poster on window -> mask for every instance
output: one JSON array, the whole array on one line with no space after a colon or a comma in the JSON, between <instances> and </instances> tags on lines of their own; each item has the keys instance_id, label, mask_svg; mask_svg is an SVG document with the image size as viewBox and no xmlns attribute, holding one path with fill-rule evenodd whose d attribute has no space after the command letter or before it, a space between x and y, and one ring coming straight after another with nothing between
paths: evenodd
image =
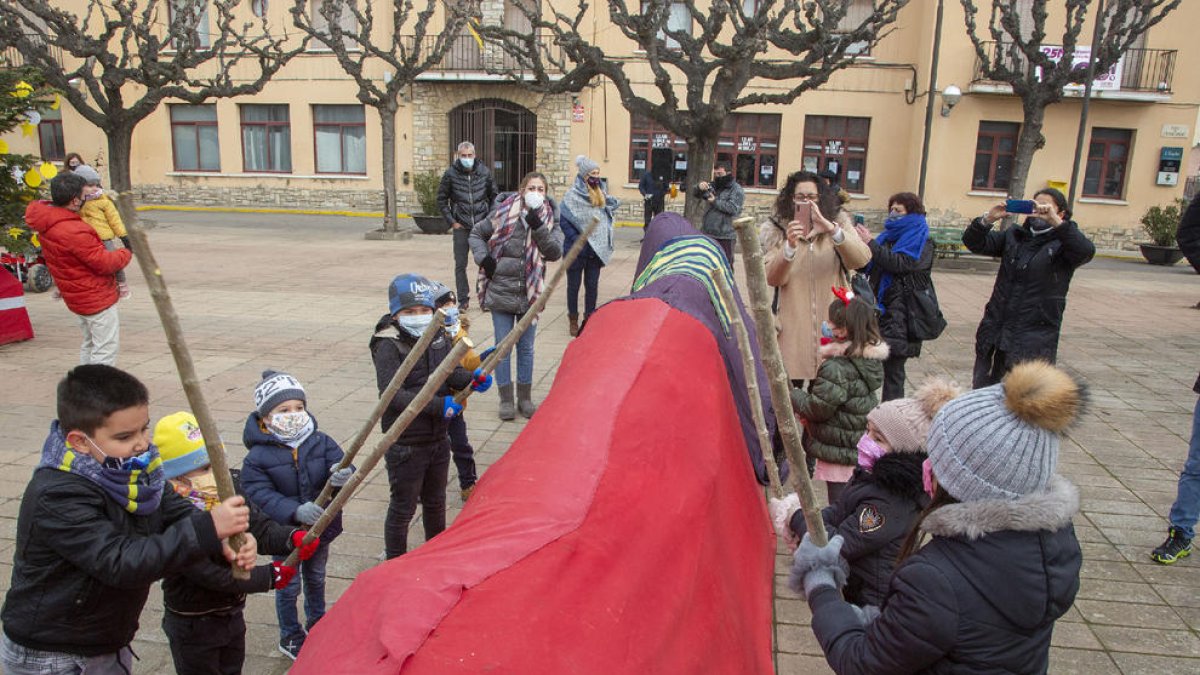
<instances>
[{"instance_id":1,"label":"poster on window","mask_svg":"<svg viewBox=\"0 0 1200 675\"><path fill-rule=\"evenodd\" d=\"M636 170L644 170L646 167L646 160L635 159L633 162L633 168Z\"/></svg>"},{"instance_id":2,"label":"poster on window","mask_svg":"<svg viewBox=\"0 0 1200 675\"><path fill-rule=\"evenodd\" d=\"M739 137L737 149L742 152L754 152L757 148L756 140L754 137L746 136Z\"/></svg>"},{"instance_id":3,"label":"poster on window","mask_svg":"<svg viewBox=\"0 0 1200 675\"><path fill-rule=\"evenodd\" d=\"M583 103L580 101L576 101L573 105L572 115L574 123L583 123L585 120L585 111Z\"/></svg>"},{"instance_id":4,"label":"poster on window","mask_svg":"<svg viewBox=\"0 0 1200 675\"><path fill-rule=\"evenodd\" d=\"M841 156L844 152L844 143L840 140L827 140L825 146L825 154L831 156Z\"/></svg>"},{"instance_id":5,"label":"poster on window","mask_svg":"<svg viewBox=\"0 0 1200 675\"><path fill-rule=\"evenodd\" d=\"M1124 58L1122 57L1107 72L1096 72L1092 85L1093 90L1108 91L1120 91ZM1072 69L1087 69L1091 55L1091 46L1076 46L1072 58ZM1042 45L1041 50L1049 59L1056 63L1060 61L1065 50L1062 46L1048 45ZM1063 89L1067 91L1080 92L1084 90L1084 84L1068 84ZM1041 69L1040 66L1037 70L1037 78L1041 79Z\"/></svg>"},{"instance_id":6,"label":"poster on window","mask_svg":"<svg viewBox=\"0 0 1200 675\"><path fill-rule=\"evenodd\" d=\"M817 172L818 168L818 161L816 156L804 156L802 161L803 165L803 170L811 172Z\"/></svg>"},{"instance_id":7,"label":"poster on window","mask_svg":"<svg viewBox=\"0 0 1200 675\"><path fill-rule=\"evenodd\" d=\"M653 135L652 146L654 148L667 148L671 147L669 134L665 133L656 133Z\"/></svg>"}]
</instances>

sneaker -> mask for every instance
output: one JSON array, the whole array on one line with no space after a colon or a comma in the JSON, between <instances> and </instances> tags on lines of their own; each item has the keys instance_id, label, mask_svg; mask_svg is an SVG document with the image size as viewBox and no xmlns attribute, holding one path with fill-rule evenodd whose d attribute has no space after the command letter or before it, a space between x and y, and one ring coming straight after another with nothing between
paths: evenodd
<instances>
[{"instance_id":1,"label":"sneaker","mask_svg":"<svg viewBox=\"0 0 1200 675\"><path fill-rule=\"evenodd\" d=\"M1150 557L1158 563L1168 565L1173 564L1180 559L1189 556L1192 550L1192 539L1185 538L1180 530L1173 527L1169 529L1168 537L1164 543L1153 550Z\"/></svg>"},{"instance_id":2,"label":"sneaker","mask_svg":"<svg viewBox=\"0 0 1200 675\"><path fill-rule=\"evenodd\" d=\"M305 641L305 634L288 637L290 638L281 639L278 646L279 651L293 661L297 659Z\"/></svg>"},{"instance_id":3,"label":"sneaker","mask_svg":"<svg viewBox=\"0 0 1200 675\"><path fill-rule=\"evenodd\" d=\"M127 299L131 297L131 292L128 283L122 282L118 284L118 288L119 298L123 299Z\"/></svg>"}]
</instances>

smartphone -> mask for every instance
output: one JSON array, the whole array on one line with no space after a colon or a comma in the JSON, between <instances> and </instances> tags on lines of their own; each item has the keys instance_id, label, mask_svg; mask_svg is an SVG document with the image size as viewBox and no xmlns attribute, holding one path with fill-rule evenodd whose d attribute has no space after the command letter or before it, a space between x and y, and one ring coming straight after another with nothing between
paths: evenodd
<instances>
[{"instance_id":1,"label":"smartphone","mask_svg":"<svg viewBox=\"0 0 1200 675\"><path fill-rule=\"evenodd\" d=\"M859 213L855 213L853 217L853 221L855 225L861 225L865 226L865 218L864 214Z\"/></svg>"},{"instance_id":2,"label":"smartphone","mask_svg":"<svg viewBox=\"0 0 1200 675\"><path fill-rule=\"evenodd\" d=\"M811 227L812 221L812 202L806 202L806 203L796 205L794 219L806 228Z\"/></svg>"},{"instance_id":3,"label":"smartphone","mask_svg":"<svg viewBox=\"0 0 1200 675\"><path fill-rule=\"evenodd\" d=\"M1036 202L1029 200L1007 199L1005 206L1006 212L1016 214L1031 214L1035 212Z\"/></svg>"}]
</instances>

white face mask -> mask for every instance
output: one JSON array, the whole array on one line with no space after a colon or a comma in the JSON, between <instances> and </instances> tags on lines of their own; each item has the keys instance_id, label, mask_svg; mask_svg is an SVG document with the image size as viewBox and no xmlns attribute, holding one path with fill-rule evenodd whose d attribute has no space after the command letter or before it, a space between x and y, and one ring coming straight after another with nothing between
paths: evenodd
<instances>
[{"instance_id":1,"label":"white face mask","mask_svg":"<svg viewBox=\"0 0 1200 675\"><path fill-rule=\"evenodd\" d=\"M307 411L276 413L270 416L268 426L276 436L283 440L293 440L301 435L309 424L311 418Z\"/></svg>"},{"instance_id":2,"label":"white face mask","mask_svg":"<svg viewBox=\"0 0 1200 675\"><path fill-rule=\"evenodd\" d=\"M535 191L527 191L524 195L524 200L526 207L530 210L538 210L543 206L545 198L543 194Z\"/></svg>"},{"instance_id":3,"label":"white face mask","mask_svg":"<svg viewBox=\"0 0 1200 675\"><path fill-rule=\"evenodd\" d=\"M397 322L401 328L414 337L420 337L431 322L433 317L433 314L421 314L417 315L401 315L397 317Z\"/></svg>"},{"instance_id":4,"label":"white face mask","mask_svg":"<svg viewBox=\"0 0 1200 675\"><path fill-rule=\"evenodd\" d=\"M460 163L464 169L468 170L472 169L476 158L464 158L460 157L459 159Z\"/></svg>"}]
</instances>

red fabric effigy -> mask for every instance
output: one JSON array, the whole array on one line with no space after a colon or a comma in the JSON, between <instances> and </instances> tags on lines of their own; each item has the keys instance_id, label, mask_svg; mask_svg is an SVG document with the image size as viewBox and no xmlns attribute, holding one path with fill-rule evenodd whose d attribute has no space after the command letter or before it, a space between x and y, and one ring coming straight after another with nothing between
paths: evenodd
<instances>
[{"instance_id":1,"label":"red fabric effigy","mask_svg":"<svg viewBox=\"0 0 1200 675\"><path fill-rule=\"evenodd\" d=\"M307 638L292 673L402 673L459 674L770 673L775 539L746 451L722 359L711 333L697 320L653 298L609 303L589 320L586 332L569 347L550 394L504 457L489 469L452 527L414 551L362 573Z\"/></svg>"},{"instance_id":2,"label":"red fabric effigy","mask_svg":"<svg viewBox=\"0 0 1200 675\"><path fill-rule=\"evenodd\" d=\"M20 281L6 269L0 267L0 345L32 339L35 335L25 306L24 290Z\"/></svg>"}]
</instances>

